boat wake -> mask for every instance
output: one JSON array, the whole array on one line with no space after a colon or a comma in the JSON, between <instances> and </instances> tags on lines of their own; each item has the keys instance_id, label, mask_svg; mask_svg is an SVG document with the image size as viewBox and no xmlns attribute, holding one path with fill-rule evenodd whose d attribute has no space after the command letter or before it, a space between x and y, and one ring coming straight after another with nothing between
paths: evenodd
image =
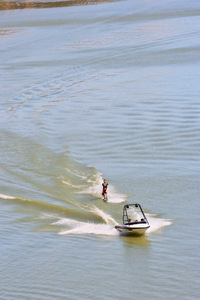
<instances>
[{"instance_id":1,"label":"boat wake","mask_svg":"<svg viewBox=\"0 0 200 300\"><path fill-rule=\"evenodd\" d=\"M3 194L0 194L0 198L3 199L10 199L11 200L17 198L15 197Z\"/></svg>"},{"instance_id":2,"label":"boat wake","mask_svg":"<svg viewBox=\"0 0 200 300\"><path fill-rule=\"evenodd\" d=\"M67 235L71 234L84 235L88 234L103 235L118 235L118 233L115 229L113 225L109 224L99 224L88 222L80 222L72 219L64 218L65 219L61 219L53 223L53 225L57 225L63 227L59 232L60 235Z\"/></svg>"},{"instance_id":3,"label":"boat wake","mask_svg":"<svg viewBox=\"0 0 200 300\"><path fill-rule=\"evenodd\" d=\"M80 172L76 171L71 171L70 169L66 169L67 172L71 174L71 178L73 175L73 182L69 181L70 180L67 181L65 177L61 179L63 184L70 188L70 187L74 190L74 194L78 194L87 195L91 196L95 198L102 199L102 186L103 178L102 176L99 172L95 171L92 175L90 172L82 174ZM127 199L128 195L118 193L113 185L109 183L108 192L108 202L113 203L119 203L123 202Z\"/></svg>"},{"instance_id":4,"label":"boat wake","mask_svg":"<svg viewBox=\"0 0 200 300\"><path fill-rule=\"evenodd\" d=\"M80 235L87 235L91 234L98 235L105 235L116 236L120 234L115 228L118 223L112 216L96 206L92 204L88 204L80 207L82 213L81 215L80 211L76 213L68 209L63 207L50 204L39 201L27 199L16 197L10 195L0 194L0 198L2 199L29 206L31 205L31 208L39 209L40 213L37 219L39 222L39 218L43 222L42 220L46 219L47 224L51 227L52 226L58 226L58 234L65 235L73 234ZM153 233L161 233L166 226L170 226L173 222L172 220L168 219L161 218L154 214L150 214L146 213L146 216L149 222L150 226L146 231L146 235L150 236L149 235ZM63 214L71 216L71 217L60 216ZM82 219L85 215L85 220ZM43 211L41 214L41 209ZM82 220L78 220L81 218Z\"/></svg>"},{"instance_id":5,"label":"boat wake","mask_svg":"<svg viewBox=\"0 0 200 300\"><path fill-rule=\"evenodd\" d=\"M81 235L88 235L92 234L97 235L105 235L116 236L121 234L113 227L118 223L113 219L113 218L97 208L94 208L94 212L100 216L102 216L102 218L106 224L89 222L83 222L68 218L61 218L52 224L53 225L59 226L62 228L58 231L60 235L68 235L72 234ZM169 226L172 224L172 220L159 218L154 215L146 214L147 217L149 221L150 227L151 228L147 229L146 234L149 235L153 233L159 233L165 228L163 227Z\"/></svg>"},{"instance_id":6,"label":"boat wake","mask_svg":"<svg viewBox=\"0 0 200 300\"><path fill-rule=\"evenodd\" d=\"M147 217L150 225L151 226L147 229L146 234L157 233L161 232L164 228L164 227L172 225L173 221L170 219L165 219L159 218L155 215L151 214L146 214Z\"/></svg>"}]
</instances>

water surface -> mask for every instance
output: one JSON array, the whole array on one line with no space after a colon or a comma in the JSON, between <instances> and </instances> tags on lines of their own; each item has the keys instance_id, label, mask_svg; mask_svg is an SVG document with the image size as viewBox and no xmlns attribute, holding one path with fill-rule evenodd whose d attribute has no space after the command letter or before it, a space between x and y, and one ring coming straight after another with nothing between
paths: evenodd
<instances>
[{"instance_id":1,"label":"water surface","mask_svg":"<svg viewBox=\"0 0 200 300\"><path fill-rule=\"evenodd\" d=\"M0 16L1 85L0 126L0 194L1 214L0 223L2 241L1 254L0 283L2 299L178 299L198 299L199 241L198 219L199 203L200 132L199 73L200 50L199 3L195 1L127 1L59 1L23 2L1 1ZM122 208L125 203L140 203L151 225L144 237L121 237L113 226L122 221ZM109 183L107 204L102 201L101 185L104 177Z\"/></svg>"}]
</instances>

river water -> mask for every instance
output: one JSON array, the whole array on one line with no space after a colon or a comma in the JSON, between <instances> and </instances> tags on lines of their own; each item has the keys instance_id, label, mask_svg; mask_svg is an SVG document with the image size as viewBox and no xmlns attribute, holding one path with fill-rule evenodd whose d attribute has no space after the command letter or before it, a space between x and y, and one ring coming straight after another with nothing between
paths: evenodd
<instances>
[{"instance_id":1,"label":"river water","mask_svg":"<svg viewBox=\"0 0 200 300\"><path fill-rule=\"evenodd\" d=\"M200 1L165 0L85 1L74 1L53 2L0 2L0 65L1 71L0 96L0 203L1 209L0 228L1 236L0 259L0 299L96 299L143 300L178 299L191 300L200 298L199 285L200 240L199 236L200 156L200 90L199 86L200 70ZM144 237L123 237L115 230L114 225L122 222L122 210L125 203L140 203L151 225ZM101 193L102 179L107 178L109 202L103 203Z\"/></svg>"}]
</instances>

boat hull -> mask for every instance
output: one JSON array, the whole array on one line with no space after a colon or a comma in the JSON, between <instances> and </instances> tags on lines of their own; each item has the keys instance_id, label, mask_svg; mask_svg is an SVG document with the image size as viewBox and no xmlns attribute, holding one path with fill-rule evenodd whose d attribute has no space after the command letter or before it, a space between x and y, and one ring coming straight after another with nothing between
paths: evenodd
<instances>
[{"instance_id":1,"label":"boat hull","mask_svg":"<svg viewBox=\"0 0 200 300\"><path fill-rule=\"evenodd\" d=\"M146 230L150 227L147 223L145 226L139 226L123 225L116 225L115 227L121 234L128 235L141 235L145 234Z\"/></svg>"}]
</instances>

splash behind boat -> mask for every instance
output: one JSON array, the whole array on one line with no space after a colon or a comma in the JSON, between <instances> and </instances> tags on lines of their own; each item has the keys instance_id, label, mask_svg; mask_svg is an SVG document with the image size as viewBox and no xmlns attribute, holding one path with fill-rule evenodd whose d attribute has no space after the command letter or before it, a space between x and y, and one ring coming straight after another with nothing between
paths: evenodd
<instances>
[{"instance_id":1,"label":"splash behind boat","mask_svg":"<svg viewBox=\"0 0 200 300\"><path fill-rule=\"evenodd\" d=\"M123 224L121 225L116 225L115 227L120 233L128 235L141 235L145 233L145 232L150 226L146 217L140 205L141 204L128 204L130 205L125 205L123 209Z\"/></svg>"}]
</instances>

